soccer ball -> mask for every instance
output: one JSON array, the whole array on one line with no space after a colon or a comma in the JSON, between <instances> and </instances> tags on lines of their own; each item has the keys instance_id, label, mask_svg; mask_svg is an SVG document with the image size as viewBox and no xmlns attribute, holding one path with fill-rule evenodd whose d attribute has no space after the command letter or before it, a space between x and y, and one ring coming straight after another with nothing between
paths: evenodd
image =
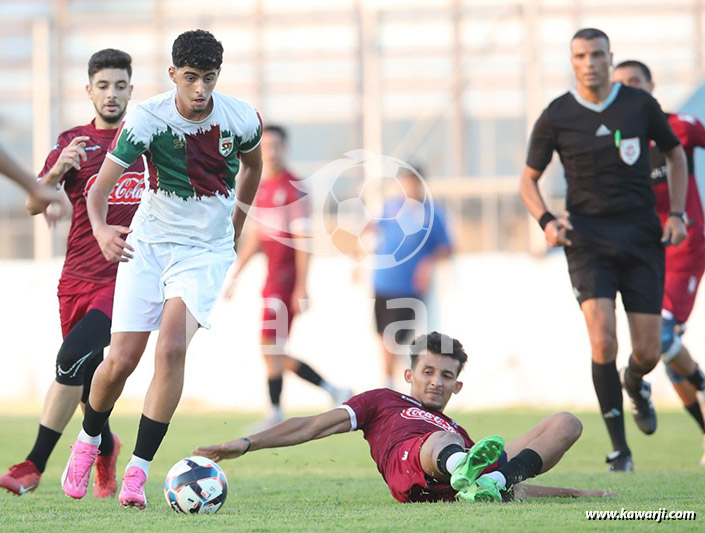
<instances>
[{"instance_id":1,"label":"soccer ball","mask_svg":"<svg viewBox=\"0 0 705 533\"><path fill-rule=\"evenodd\" d=\"M180 513L201 514L212 514L217 512L225 501L227 494L227 479L221 467L212 460L199 456L191 456L183 459L176 463L167 473L164 490L166 500L173 510Z\"/></svg>"},{"instance_id":2,"label":"soccer ball","mask_svg":"<svg viewBox=\"0 0 705 533\"><path fill-rule=\"evenodd\" d=\"M340 252L351 255L371 268L390 268L402 263L411 257L423 246L429 235L433 218L433 202L427 185L414 169L402 161L388 156L379 156L364 149L347 153L348 165L339 165L341 171L332 181L324 206L326 211L331 214L326 221L325 228L332 245ZM392 239L392 249L382 255L375 252L376 244L369 236L374 233L366 230L383 221L387 223L388 239ZM399 174L410 171L418 178L423 194L421 201L407 197L398 178ZM399 198L398 202L391 204L396 210L380 214L382 205L368 205L376 198Z\"/></svg>"}]
</instances>

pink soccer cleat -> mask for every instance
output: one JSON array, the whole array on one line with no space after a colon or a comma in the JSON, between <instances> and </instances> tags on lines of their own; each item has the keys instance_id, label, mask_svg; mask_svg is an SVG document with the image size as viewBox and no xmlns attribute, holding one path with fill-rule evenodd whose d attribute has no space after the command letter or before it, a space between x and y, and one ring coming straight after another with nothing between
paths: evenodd
<instances>
[{"instance_id":1,"label":"pink soccer cleat","mask_svg":"<svg viewBox=\"0 0 705 533\"><path fill-rule=\"evenodd\" d=\"M146 495L144 491L144 486L146 482L146 475L140 467L134 466L127 469L123 478L122 486L119 497L120 504L124 507L136 507L140 509L145 509L147 502Z\"/></svg>"},{"instance_id":2,"label":"pink soccer cleat","mask_svg":"<svg viewBox=\"0 0 705 533\"><path fill-rule=\"evenodd\" d=\"M66 495L76 499L80 499L84 497L87 491L92 466L100 452L98 447L78 440L71 447L71 454L61 479L63 491Z\"/></svg>"},{"instance_id":3,"label":"pink soccer cleat","mask_svg":"<svg viewBox=\"0 0 705 533\"><path fill-rule=\"evenodd\" d=\"M117 435L113 432L114 448L110 455L104 456L100 455L96 461L96 470L93 487L94 496L99 499L110 498L114 497L117 492L116 465L118 456L121 448L121 441Z\"/></svg>"}]
</instances>

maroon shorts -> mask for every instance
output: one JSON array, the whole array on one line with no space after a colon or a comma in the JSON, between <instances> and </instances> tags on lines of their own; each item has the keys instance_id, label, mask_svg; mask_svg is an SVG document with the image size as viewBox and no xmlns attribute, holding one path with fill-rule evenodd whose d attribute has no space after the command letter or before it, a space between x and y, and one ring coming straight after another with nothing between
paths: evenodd
<instances>
[{"instance_id":1,"label":"maroon shorts","mask_svg":"<svg viewBox=\"0 0 705 533\"><path fill-rule=\"evenodd\" d=\"M695 301L699 284L703 274L703 268L686 271L670 272L666 271L664 291L663 308L671 312L679 323L685 323L688 319L692 311Z\"/></svg>"},{"instance_id":2,"label":"maroon shorts","mask_svg":"<svg viewBox=\"0 0 705 533\"><path fill-rule=\"evenodd\" d=\"M450 485L436 484L431 481L421 466L420 455L420 449L428 437L435 432L430 432L419 437L414 437L402 442L395 447L389 458L384 477L393 497L400 502L405 503L447 501L455 501L456 492ZM493 471L506 462L506 453L502 452L499 460L486 468L482 473L487 473Z\"/></svg>"},{"instance_id":3,"label":"maroon shorts","mask_svg":"<svg viewBox=\"0 0 705 533\"><path fill-rule=\"evenodd\" d=\"M63 278L59 280L58 292L60 319L64 339L71 330L86 314L90 310L95 309L100 311L112 319L112 313L115 284L100 284L69 278Z\"/></svg>"},{"instance_id":4,"label":"maroon shorts","mask_svg":"<svg viewBox=\"0 0 705 533\"><path fill-rule=\"evenodd\" d=\"M294 316L291 303L293 289L287 287L278 289L269 287L263 293L262 338L284 340L288 338L291 326Z\"/></svg>"}]
</instances>

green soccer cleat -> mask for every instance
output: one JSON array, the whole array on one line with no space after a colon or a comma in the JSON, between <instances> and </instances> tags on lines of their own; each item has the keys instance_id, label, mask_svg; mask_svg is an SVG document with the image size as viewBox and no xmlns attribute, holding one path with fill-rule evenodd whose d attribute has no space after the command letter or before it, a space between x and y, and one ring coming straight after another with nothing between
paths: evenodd
<instances>
[{"instance_id":1,"label":"green soccer cleat","mask_svg":"<svg viewBox=\"0 0 705 533\"><path fill-rule=\"evenodd\" d=\"M502 497L501 491L506 490L506 488L493 479L488 477L479 477L470 487L463 491L457 493L456 498L458 501L479 502L502 502Z\"/></svg>"},{"instance_id":2,"label":"green soccer cleat","mask_svg":"<svg viewBox=\"0 0 705 533\"><path fill-rule=\"evenodd\" d=\"M476 443L458 465L454 469L451 476L451 486L456 490L460 492L469 489L484 469L498 460L504 448L504 440L498 436L491 436L482 439Z\"/></svg>"}]
</instances>

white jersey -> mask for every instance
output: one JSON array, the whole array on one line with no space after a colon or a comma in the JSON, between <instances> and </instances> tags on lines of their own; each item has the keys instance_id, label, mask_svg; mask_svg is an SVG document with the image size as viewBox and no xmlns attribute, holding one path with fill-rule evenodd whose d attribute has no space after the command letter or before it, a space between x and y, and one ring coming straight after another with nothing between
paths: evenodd
<instances>
[{"instance_id":1,"label":"white jersey","mask_svg":"<svg viewBox=\"0 0 705 533\"><path fill-rule=\"evenodd\" d=\"M261 137L261 122L257 112L246 102L217 93L212 93L213 109L209 116L199 121L187 120L176 109L176 90L154 96L134 107L128 113L117 135L114 147L106 156L126 169L144 153L148 163L148 179L141 203L131 224L135 237L149 243L174 243L220 250L233 245L234 237L231 217L235 206L235 179L240 162L237 154L251 152L259 145Z\"/></svg>"}]
</instances>

